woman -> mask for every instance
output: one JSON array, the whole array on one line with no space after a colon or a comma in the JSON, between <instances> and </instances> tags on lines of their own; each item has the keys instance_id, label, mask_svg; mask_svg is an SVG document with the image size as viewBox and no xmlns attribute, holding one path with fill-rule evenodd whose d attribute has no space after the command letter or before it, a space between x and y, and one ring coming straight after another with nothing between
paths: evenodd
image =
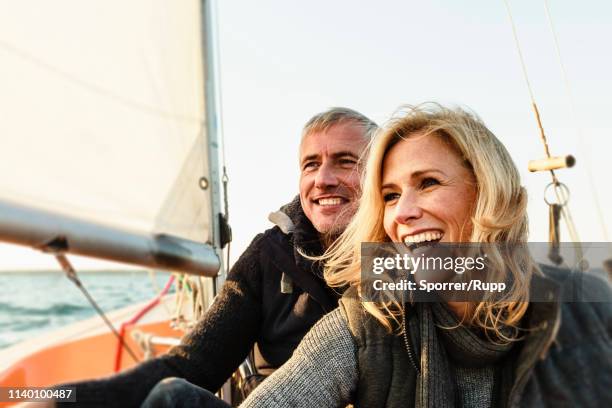
<instances>
[{"instance_id":1,"label":"woman","mask_svg":"<svg viewBox=\"0 0 612 408\"><path fill-rule=\"evenodd\" d=\"M326 262L326 279L331 286L349 287L342 299L340 308L324 317L303 340L291 359L252 394L243 406L335 407L352 403L360 407L431 406L539 406L551 404L569 406L612 406L612 312L610 303L562 303L559 295L573 283L575 274L551 269L541 270L521 245L512 252L499 251L491 257L490 270L503 270L510 285L505 296L476 302L372 302L361 280L361 242L402 242L410 249L429 241L487 243L523 243L527 241L526 192L520 185L518 172L506 149L479 119L461 110L430 105L410 109L391 121L373 142L368 160L359 210L346 231L323 258ZM600 290L599 298L611 299L609 287L603 282L582 277L582 290ZM529 302L536 286L547 302Z\"/></svg>"}]
</instances>

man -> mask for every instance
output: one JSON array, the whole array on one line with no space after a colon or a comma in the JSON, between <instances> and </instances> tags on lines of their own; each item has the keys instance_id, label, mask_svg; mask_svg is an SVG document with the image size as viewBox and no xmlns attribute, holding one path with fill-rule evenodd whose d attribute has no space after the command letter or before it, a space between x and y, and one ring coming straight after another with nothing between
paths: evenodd
<instances>
[{"instance_id":1,"label":"man","mask_svg":"<svg viewBox=\"0 0 612 408\"><path fill-rule=\"evenodd\" d=\"M344 108L332 108L315 116L305 125L300 146L300 197L269 216L276 226L257 236L231 269L224 285L210 309L178 346L165 355L146 362L121 374L106 379L75 383L78 405L111 406L139 406L158 382L171 376L183 379L162 382L147 400L148 405L162 404L158 398L171 397L177 406L194 405L202 401L202 389L217 391L254 348L254 360L258 375L267 376L288 359L303 337L319 318L337 306L337 294L325 285L320 265L306 258L302 254L321 255L325 249L344 229L354 213L359 194L360 174L359 161L377 125L356 111ZM182 389L173 395L171 390Z\"/></svg>"}]
</instances>

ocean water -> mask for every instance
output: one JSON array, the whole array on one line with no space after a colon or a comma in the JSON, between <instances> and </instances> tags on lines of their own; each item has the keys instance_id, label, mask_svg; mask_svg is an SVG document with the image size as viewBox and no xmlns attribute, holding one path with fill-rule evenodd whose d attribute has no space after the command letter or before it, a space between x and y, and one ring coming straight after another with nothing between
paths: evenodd
<instances>
[{"instance_id":1,"label":"ocean water","mask_svg":"<svg viewBox=\"0 0 612 408\"><path fill-rule=\"evenodd\" d=\"M96 315L95 311L78 288L60 271L36 272L0 272L0 349L66 325ZM140 302L152 299L157 295L156 290L161 290L171 276L167 273L156 272L152 278L147 271L102 271L80 273L79 277L85 287L104 312L108 312L136 302ZM154 281L158 287L154 287Z\"/></svg>"}]
</instances>

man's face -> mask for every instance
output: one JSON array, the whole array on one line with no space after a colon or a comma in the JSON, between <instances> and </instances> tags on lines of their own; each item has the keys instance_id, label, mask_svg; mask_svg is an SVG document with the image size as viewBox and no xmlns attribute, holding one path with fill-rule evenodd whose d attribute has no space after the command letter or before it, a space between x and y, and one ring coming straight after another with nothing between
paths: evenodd
<instances>
[{"instance_id":1,"label":"man's face","mask_svg":"<svg viewBox=\"0 0 612 408\"><path fill-rule=\"evenodd\" d=\"M327 235L337 235L343 231L351 219L356 209L357 200L359 196L360 174L358 166L358 160L367 144L361 128L349 122L336 125L323 132L314 132L307 135L302 141L300 148L300 198L302 207L306 215L320 234Z\"/></svg>"}]
</instances>

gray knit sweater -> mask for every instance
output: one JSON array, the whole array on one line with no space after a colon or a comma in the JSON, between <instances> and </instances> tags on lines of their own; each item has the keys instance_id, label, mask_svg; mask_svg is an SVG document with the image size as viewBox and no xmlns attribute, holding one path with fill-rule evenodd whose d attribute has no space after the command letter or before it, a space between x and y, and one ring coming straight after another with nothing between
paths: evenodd
<instances>
[{"instance_id":1,"label":"gray knit sweater","mask_svg":"<svg viewBox=\"0 0 612 408\"><path fill-rule=\"evenodd\" d=\"M328 314L318 322L304 338L290 359L253 391L245 402L241 404L241 408L264 407L293 407L297 408L318 407L322 408L343 407L350 403L358 382L357 347L340 309L336 309ZM465 407L487 407L491 405L493 381L493 366L483 368L463 368L456 371L456 379L461 399L461 405Z\"/></svg>"},{"instance_id":2,"label":"gray knit sweater","mask_svg":"<svg viewBox=\"0 0 612 408\"><path fill-rule=\"evenodd\" d=\"M240 408L263 407L332 407L343 406L350 402L351 393L355 389L358 377L355 345L346 322L338 308L319 320L303 339L291 358L252 392Z\"/></svg>"}]
</instances>

